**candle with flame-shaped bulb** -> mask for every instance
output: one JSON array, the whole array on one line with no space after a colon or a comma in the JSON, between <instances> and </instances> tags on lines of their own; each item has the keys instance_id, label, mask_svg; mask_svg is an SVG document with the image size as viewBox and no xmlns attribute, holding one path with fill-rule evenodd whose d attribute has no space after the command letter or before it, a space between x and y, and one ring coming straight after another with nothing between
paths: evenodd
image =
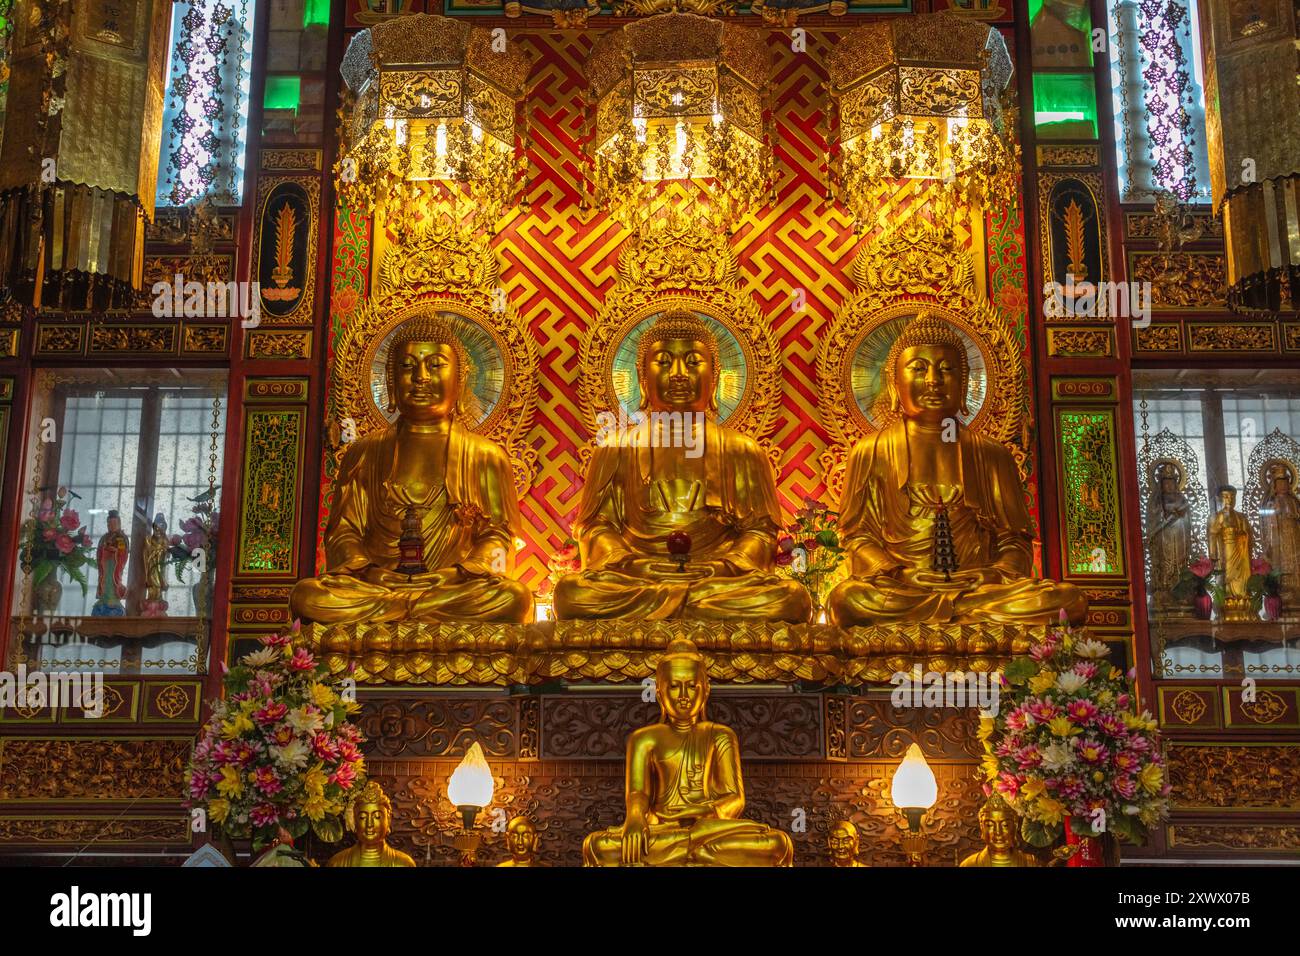
<instances>
[{"instance_id":1,"label":"candle with flame-shaped bulb","mask_svg":"<svg viewBox=\"0 0 1300 956\"><path fill-rule=\"evenodd\" d=\"M475 741L451 776L448 785L448 797L461 813L465 830L472 829L475 818L480 811L491 804L494 792L494 778L479 743Z\"/></svg>"}]
</instances>

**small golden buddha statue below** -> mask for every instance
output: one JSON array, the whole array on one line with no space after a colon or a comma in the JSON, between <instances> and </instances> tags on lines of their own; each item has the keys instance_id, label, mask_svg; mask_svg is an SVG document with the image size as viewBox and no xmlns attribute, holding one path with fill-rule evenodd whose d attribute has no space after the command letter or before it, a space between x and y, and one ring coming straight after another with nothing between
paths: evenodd
<instances>
[{"instance_id":1,"label":"small golden buddha statue below","mask_svg":"<svg viewBox=\"0 0 1300 956\"><path fill-rule=\"evenodd\" d=\"M978 815L981 838L986 845L983 849L972 854L960 863L960 867L1036 867L1041 865L1033 854L1019 848L1017 842L1018 818L1014 812L1000 795L994 794L982 806Z\"/></svg>"},{"instance_id":2,"label":"small golden buddha statue below","mask_svg":"<svg viewBox=\"0 0 1300 956\"><path fill-rule=\"evenodd\" d=\"M847 626L913 621L954 622L987 621L1034 624L1056 620L1063 609L1072 623L1082 623L1088 607L1085 596L1076 586L1031 578L1033 531L1015 461L1004 446L969 430L958 419L967 402L968 368L965 348L959 335L937 315L921 313L906 326L888 354L882 375L890 405L899 418L854 446L848 464L841 510L841 534L850 557L850 578L840 583L827 598L830 622Z\"/></svg>"},{"instance_id":3,"label":"small golden buddha statue below","mask_svg":"<svg viewBox=\"0 0 1300 956\"><path fill-rule=\"evenodd\" d=\"M858 860L859 844L859 833L856 826L851 821L843 820L837 822L832 826L827 838L827 846L831 857L833 867L866 867Z\"/></svg>"},{"instance_id":4,"label":"small golden buddha statue below","mask_svg":"<svg viewBox=\"0 0 1300 956\"><path fill-rule=\"evenodd\" d=\"M389 799L378 782L371 779L353 800L348 812L348 821L357 839L356 844L333 855L327 863L327 867L415 867L415 863L409 855L390 846L387 842L391 824L392 807Z\"/></svg>"},{"instance_id":5,"label":"small golden buddha statue below","mask_svg":"<svg viewBox=\"0 0 1300 956\"><path fill-rule=\"evenodd\" d=\"M812 601L801 584L775 575L775 545L780 513L770 462L753 440L716 421L719 352L713 331L691 311L677 310L664 313L639 340L638 375L643 419L599 441L586 473L583 495L574 526L584 570L563 576L555 589L556 618L633 618L643 620L686 618L808 621Z\"/></svg>"},{"instance_id":6,"label":"small golden buddha statue below","mask_svg":"<svg viewBox=\"0 0 1300 956\"><path fill-rule=\"evenodd\" d=\"M738 740L731 728L704 720L709 685L705 660L691 641L673 640L657 666L655 687L661 713L660 722L635 730L628 738L626 762L626 819L622 826L589 834L582 845L585 866L649 865L758 866L792 866L793 844L787 833L739 817L745 808Z\"/></svg>"},{"instance_id":7,"label":"small golden buddha statue below","mask_svg":"<svg viewBox=\"0 0 1300 956\"><path fill-rule=\"evenodd\" d=\"M448 323L418 318L401 327L394 337L387 363L388 396L398 419L384 431L358 439L346 451L338 474L328 525L325 532L326 574L297 582L289 598L293 614L305 621L329 624L359 621L468 620L521 623L532 619L532 592L510 576L520 519L509 460L500 446L468 430L457 418L468 372L467 352Z\"/></svg>"},{"instance_id":8,"label":"small golden buddha statue below","mask_svg":"<svg viewBox=\"0 0 1300 956\"><path fill-rule=\"evenodd\" d=\"M1251 575L1251 558L1254 546L1254 535L1246 516L1236 509L1237 489L1229 484L1219 487L1218 496L1221 507L1210 520L1207 529L1208 554L1222 575L1224 591L1224 617L1226 621L1245 622L1253 619L1247 583Z\"/></svg>"},{"instance_id":9,"label":"small golden buddha statue below","mask_svg":"<svg viewBox=\"0 0 1300 956\"><path fill-rule=\"evenodd\" d=\"M511 857L496 865L500 867L536 867L543 866L535 860L539 836L536 828L530 819L524 816L515 816L507 824L505 842Z\"/></svg>"}]
</instances>

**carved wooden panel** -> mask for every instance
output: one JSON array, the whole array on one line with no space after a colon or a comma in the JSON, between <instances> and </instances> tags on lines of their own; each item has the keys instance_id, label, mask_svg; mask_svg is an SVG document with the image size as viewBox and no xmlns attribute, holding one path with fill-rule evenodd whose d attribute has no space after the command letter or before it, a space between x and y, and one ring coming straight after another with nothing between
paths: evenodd
<instances>
[{"instance_id":1,"label":"carved wooden panel","mask_svg":"<svg viewBox=\"0 0 1300 956\"><path fill-rule=\"evenodd\" d=\"M1171 743L1167 752L1174 808L1192 809L1237 808L1279 810L1300 810L1300 744L1205 744Z\"/></svg>"},{"instance_id":2,"label":"carved wooden panel","mask_svg":"<svg viewBox=\"0 0 1300 956\"><path fill-rule=\"evenodd\" d=\"M60 738L0 737L0 802L51 801L178 801L183 798L185 786L184 770L193 744L189 738Z\"/></svg>"}]
</instances>

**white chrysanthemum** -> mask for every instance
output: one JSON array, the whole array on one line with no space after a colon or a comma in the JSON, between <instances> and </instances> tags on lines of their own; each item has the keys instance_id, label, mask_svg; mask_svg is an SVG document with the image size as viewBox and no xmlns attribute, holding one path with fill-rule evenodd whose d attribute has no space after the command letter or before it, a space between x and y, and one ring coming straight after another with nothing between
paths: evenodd
<instances>
[{"instance_id":1,"label":"white chrysanthemum","mask_svg":"<svg viewBox=\"0 0 1300 956\"><path fill-rule=\"evenodd\" d=\"M307 745L299 740L295 740L284 746L269 746L269 751L276 764L283 769L300 769L306 766L310 755L310 751Z\"/></svg>"},{"instance_id":2,"label":"white chrysanthemum","mask_svg":"<svg viewBox=\"0 0 1300 956\"><path fill-rule=\"evenodd\" d=\"M288 722L298 733L313 734L323 727L323 716L318 712L310 712L306 705L289 711L287 718Z\"/></svg>"},{"instance_id":3,"label":"white chrysanthemum","mask_svg":"<svg viewBox=\"0 0 1300 956\"><path fill-rule=\"evenodd\" d=\"M1087 680L1084 676L1073 672L1066 672L1061 674L1057 677L1056 684L1059 689L1067 693L1073 693L1083 686Z\"/></svg>"},{"instance_id":4,"label":"white chrysanthemum","mask_svg":"<svg viewBox=\"0 0 1300 956\"><path fill-rule=\"evenodd\" d=\"M1065 769L1074 764L1075 758L1069 744L1058 742L1046 745L1041 752L1043 769L1053 772Z\"/></svg>"},{"instance_id":5,"label":"white chrysanthemum","mask_svg":"<svg viewBox=\"0 0 1300 956\"><path fill-rule=\"evenodd\" d=\"M264 647L256 651L246 654L242 659L241 663L247 666L255 668L262 667L271 663L276 660L278 653L276 649L268 647Z\"/></svg>"},{"instance_id":6,"label":"white chrysanthemum","mask_svg":"<svg viewBox=\"0 0 1300 956\"><path fill-rule=\"evenodd\" d=\"M1109 653L1107 645L1102 642L1090 639L1076 642L1074 649L1075 656L1090 659L1101 659L1107 657Z\"/></svg>"}]
</instances>

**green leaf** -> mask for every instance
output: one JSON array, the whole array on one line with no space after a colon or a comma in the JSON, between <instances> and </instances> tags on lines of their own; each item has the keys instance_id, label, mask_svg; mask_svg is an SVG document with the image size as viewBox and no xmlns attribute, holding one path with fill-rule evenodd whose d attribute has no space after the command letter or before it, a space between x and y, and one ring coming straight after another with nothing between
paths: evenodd
<instances>
[{"instance_id":1,"label":"green leaf","mask_svg":"<svg viewBox=\"0 0 1300 956\"><path fill-rule=\"evenodd\" d=\"M1029 845L1039 849L1054 845L1061 836L1062 828L1060 824L1049 825L1027 818L1022 818L1021 831L1022 839Z\"/></svg>"},{"instance_id":2,"label":"green leaf","mask_svg":"<svg viewBox=\"0 0 1300 956\"><path fill-rule=\"evenodd\" d=\"M1009 683L1016 685L1025 683L1037 674L1039 669L1038 664L1026 657L1014 657L1003 669L1004 676Z\"/></svg>"},{"instance_id":3,"label":"green leaf","mask_svg":"<svg viewBox=\"0 0 1300 956\"><path fill-rule=\"evenodd\" d=\"M837 547L839 542L838 536L834 530L829 529L825 529L817 533L815 539L819 545L827 547Z\"/></svg>"},{"instance_id":4,"label":"green leaf","mask_svg":"<svg viewBox=\"0 0 1300 956\"><path fill-rule=\"evenodd\" d=\"M298 817L285 823L285 829L296 839L302 837L307 831L309 827L309 820L304 817Z\"/></svg>"},{"instance_id":5,"label":"green leaf","mask_svg":"<svg viewBox=\"0 0 1300 956\"><path fill-rule=\"evenodd\" d=\"M343 838L343 825L340 817L323 817L320 821L311 821L311 827L316 836L326 843L337 843Z\"/></svg>"}]
</instances>

